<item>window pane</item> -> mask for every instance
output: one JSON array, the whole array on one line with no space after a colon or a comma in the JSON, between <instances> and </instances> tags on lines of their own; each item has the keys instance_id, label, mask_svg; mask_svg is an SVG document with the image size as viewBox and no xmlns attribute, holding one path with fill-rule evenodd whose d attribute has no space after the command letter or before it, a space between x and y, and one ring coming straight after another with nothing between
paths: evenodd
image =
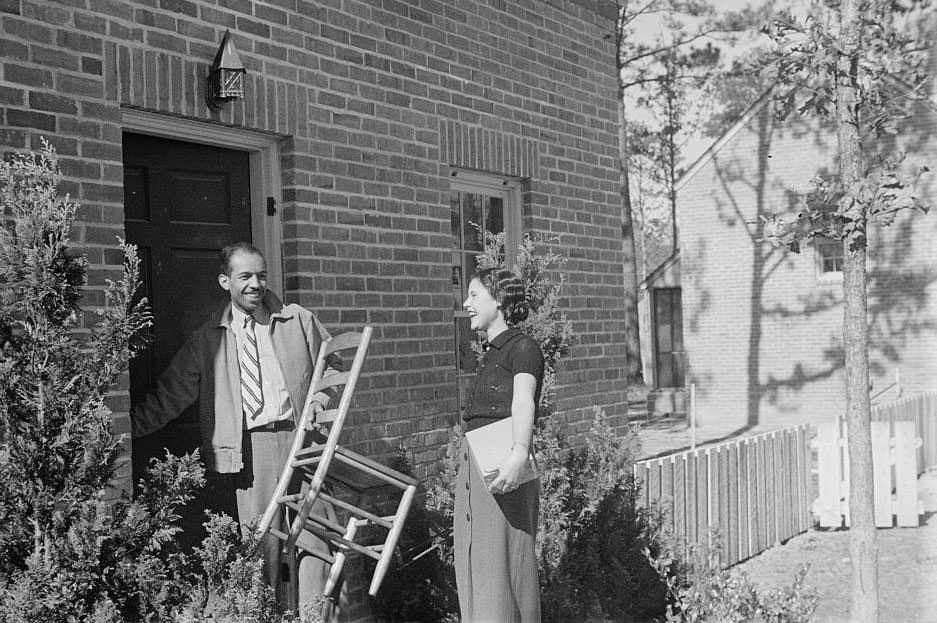
<instances>
[{"instance_id":1,"label":"window pane","mask_svg":"<svg viewBox=\"0 0 937 623\"><path fill-rule=\"evenodd\" d=\"M476 335L470 326L470 319L466 316L457 315L454 319L455 323L456 351L457 369L460 374L471 374L475 373L477 363L475 354L471 347L471 343L475 340Z\"/></svg>"},{"instance_id":2,"label":"window pane","mask_svg":"<svg viewBox=\"0 0 937 623\"><path fill-rule=\"evenodd\" d=\"M466 296L467 298L469 282L477 270L476 254L468 253L462 255L462 269L463 278L462 289L463 301Z\"/></svg>"},{"instance_id":3,"label":"window pane","mask_svg":"<svg viewBox=\"0 0 937 623\"><path fill-rule=\"evenodd\" d=\"M682 300L681 295L682 291L675 288L672 292L672 297L671 301L673 317L673 348L676 353L684 350L683 337ZM678 384L680 382L678 377Z\"/></svg>"},{"instance_id":4,"label":"window pane","mask_svg":"<svg viewBox=\"0 0 937 623\"><path fill-rule=\"evenodd\" d=\"M843 252L842 245L835 241L824 241L819 243L817 249L820 259L820 268L822 273L837 272L841 272L843 264Z\"/></svg>"},{"instance_id":5,"label":"window pane","mask_svg":"<svg viewBox=\"0 0 937 623\"><path fill-rule=\"evenodd\" d=\"M466 253L452 252L452 277L453 309L458 310L462 310L462 303L467 296L467 291L470 279L475 273L477 269L476 254L472 253Z\"/></svg>"},{"instance_id":6,"label":"window pane","mask_svg":"<svg viewBox=\"0 0 937 623\"><path fill-rule=\"evenodd\" d=\"M478 229L483 224L482 219L482 196L468 193L462 193L462 229L464 237L464 249L478 251L482 250L482 246L481 242L482 236Z\"/></svg>"},{"instance_id":7,"label":"window pane","mask_svg":"<svg viewBox=\"0 0 937 623\"><path fill-rule=\"evenodd\" d=\"M500 233L504 231L503 200L499 197L488 197L486 202L485 219L484 226L490 233Z\"/></svg>"},{"instance_id":8,"label":"window pane","mask_svg":"<svg viewBox=\"0 0 937 623\"><path fill-rule=\"evenodd\" d=\"M458 250L462 249L462 237L460 199L460 193L453 191L450 196L451 216L452 248Z\"/></svg>"},{"instance_id":9,"label":"window pane","mask_svg":"<svg viewBox=\"0 0 937 623\"><path fill-rule=\"evenodd\" d=\"M462 261L463 254L459 252L452 252L452 259L451 291L453 296L453 310L461 310L465 295L465 287L463 283L465 277L463 272Z\"/></svg>"}]
</instances>

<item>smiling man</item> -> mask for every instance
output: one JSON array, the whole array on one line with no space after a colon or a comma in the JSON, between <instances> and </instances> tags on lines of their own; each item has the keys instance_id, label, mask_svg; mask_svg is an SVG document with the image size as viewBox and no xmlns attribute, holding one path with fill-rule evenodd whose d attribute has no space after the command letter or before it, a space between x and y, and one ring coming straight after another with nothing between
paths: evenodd
<instances>
[{"instance_id":1,"label":"smiling man","mask_svg":"<svg viewBox=\"0 0 937 623\"><path fill-rule=\"evenodd\" d=\"M284 305L266 287L266 265L262 253L250 243L237 243L222 249L218 283L230 296L205 324L194 331L158 380L156 388L131 413L133 437L139 437L159 430L197 401L201 435L201 457L215 486L235 488L239 520L244 529L265 511L288 455L296 426L305 408L320 411L330 398L325 393L307 397L319 345L330 336L313 313L295 304ZM328 575L325 562L308 555L299 561L299 598L302 605L321 593ZM279 571L279 543L269 535L264 545L267 580L276 587ZM330 370L339 370L340 362L336 359L329 362ZM325 551L325 543L306 543Z\"/></svg>"}]
</instances>

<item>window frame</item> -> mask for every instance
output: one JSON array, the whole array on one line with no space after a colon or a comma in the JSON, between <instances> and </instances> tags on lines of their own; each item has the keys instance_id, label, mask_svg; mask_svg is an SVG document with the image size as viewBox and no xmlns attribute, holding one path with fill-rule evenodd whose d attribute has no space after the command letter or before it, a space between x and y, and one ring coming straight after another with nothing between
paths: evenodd
<instances>
[{"instance_id":1,"label":"window frame","mask_svg":"<svg viewBox=\"0 0 937 623\"><path fill-rule=\"evenodd\" d=\"M523 219L522 200L522 179L459 169L452 169L450 176L450 189L448 206L451 211L451 197L454 192L480 195L501 198L502 204L505 239L504 245L505 263L508 268L513 268L516 258L517 248L522 239L522 223ZM464 408L463 397L477 372L464 372L460 370L459 365L457 318L467 318L468 314L460 307L453 306L452 326L453 330L454 365L458 388L459 409ZM468 279L470 275L463 275L463 288L466 284L464 280Z\"/></svg>"},{"instance_id":2,"label":"window frame","mask_svg":"<svg viewBox=\"0 0 937 623\"><path fill-rule=\"evenodd\" d=\"M842 246L842 241L819 238L814 238L814 245L815 268L818 282L837 282L841 281L843 276L842 265L844 258ZM832 248L838 250L840 269L829 271L824 269L825 260L830 256L825 254L825 250ZM835 256L831 258L835 263Z\"/></svg>"}]
</instances>

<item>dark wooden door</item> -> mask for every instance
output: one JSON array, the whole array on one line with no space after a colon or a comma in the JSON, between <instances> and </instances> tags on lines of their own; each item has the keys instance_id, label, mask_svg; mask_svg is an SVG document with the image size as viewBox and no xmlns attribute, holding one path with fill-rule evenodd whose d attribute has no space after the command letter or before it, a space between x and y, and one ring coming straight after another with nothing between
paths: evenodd
<instances>
[{"instance_id":1,"label":"dark wooden door","mask_svg":"<svg viewBox=\"0 0 937 623\"><path fill-rule=\"evenodd\" d=\"M682 322L681 288L659 288L653 290L654 338L655 342L656 384L657 388L682 388L685 384L684 353Z\"/></svg>"},{"instance_id":2,"label":"dark wooden door","mask_svg":"<svg viewBox=\"0 0 937 623\"><path fill-rule=\"evenodd\" d=\"M130 362L130 394L133 403L141 401L192 331L207 320L211 311L226 295L217 282L219 249L233 242L251 240L249 153L125 132L123 139L126 237L129 242L137 245L141 259L143 288L153 314L152 338L148 349ZM200 440L197 404L161 431L133 442L133 468L136 482L152 456L165 456L165 449L178 454L198 448ZM207 492L192 507L190 520L199 525L203 507L213 507L230 512L230 495Z\"/></svg>"}]
</instances>

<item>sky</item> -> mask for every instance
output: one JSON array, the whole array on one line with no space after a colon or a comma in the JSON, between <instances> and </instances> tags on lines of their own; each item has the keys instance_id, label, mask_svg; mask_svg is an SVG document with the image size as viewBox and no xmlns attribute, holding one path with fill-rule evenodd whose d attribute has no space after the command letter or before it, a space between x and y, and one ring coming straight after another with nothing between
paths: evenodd
<instances>
[{"instance_id":1,"label":"sky","mask_svg":"<svg viewBox=\"0 0 937 623\"><path fill-rule=\"evenodd\" d=\"M734 60L751 53L751 49L757 45L766 41L766 37L754 35L750 38L741 40L734 45L727 45L723 42L715 39L711 40L713 44L720 48L723 61L727 66ZM687 166L697 159L709 146L715 140L710 137L691 135L686 135L681 149L683 156L683 165ZM635 29L641 39L653 40L665 27L657 16L652 16L644 19ZM720 12L739 11L747 7L757 7L764 6L768 1L736 0L713 0L712 4ZM629 107L629 114L631 118L653 125L653 118L632 100L631 103L626 98L626 106L630 103ZM775 2L776 6L781 3Z\"/></svg>"}]
</instances>

